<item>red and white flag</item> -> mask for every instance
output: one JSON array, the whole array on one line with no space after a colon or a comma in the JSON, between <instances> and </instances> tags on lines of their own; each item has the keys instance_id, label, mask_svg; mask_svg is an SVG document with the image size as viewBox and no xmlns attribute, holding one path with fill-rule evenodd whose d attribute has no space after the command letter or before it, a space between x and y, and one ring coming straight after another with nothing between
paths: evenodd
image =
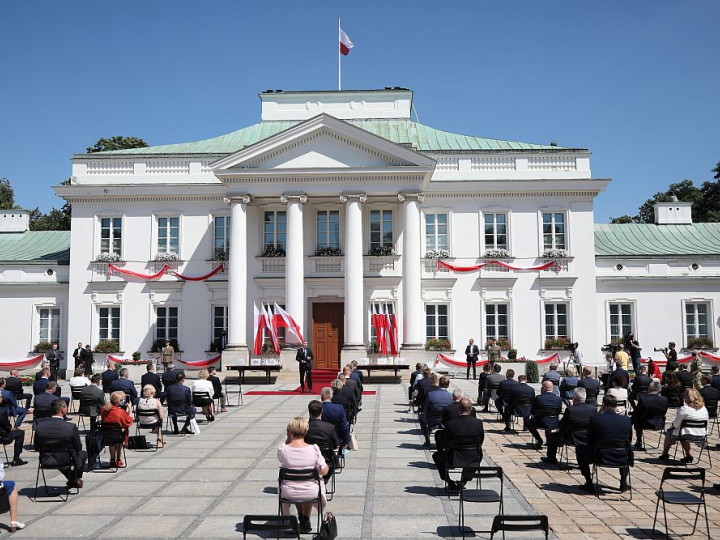
<instances>
[{"instance_id":1,"label":"red and white flag","mask_svg":"<svg viewBox=\"0 0 720 540\"><path fill-rule=\"evenodd\" d=\"M290 336L286 334L286 343L297 343L302 344L303 340L300 327L289 314L276 303L274 305L273 324L277 335L277 328L283 327L287 328L290 334L294 335L296 337L296 341L292 341L288 339Z\"/></svg>"},{"instance_id":2,"label":"red and white flag","mask_svg":"<svg viewBox=\"0 0 720 540\"><path fill-rule=\"evenodd\" d=\"M262 355L262 347L264 339L265 320L262 313L254 303L254 344L253 353L256 355Z\"/></svg>"},{"instance_id":3,"label":"red and white flag","mask_svg":"<svg viewBox=\"0 0 720 540\"><path fill-rule=\"evenodd\" d=\"M396 318L395 314L391 314L386 311L385 318L385 325L387 334L389 338L389 351L391 356L397 356L399 351L398 348L398 332L397 327Z\"/></svg>"},{"instance_id":4,"label":"red and white flag","mask_svg":"<svg viewBox=\"0 0 720 540\"><path fill-rule=\"evenodd\" d=\"M354 46L353 42L350 39L344 31L340 27L339 31L340 47L340 52L344 55L348 55L350 51Z\"/></svg>"},{"instance_id":5,"label":"red and white flag","mask_svg":"<svg viewBox=\"0 0 720 540\"><path fill-rule=\"evenodd\" d=\"M382 316L377 312L374 302L372 305L372 312L371 325L375 328L376 334L376 338L378 346L378 351L383 353L384 344L385 340L384 329L384 325L382 321Z\"/></svg>"},{"instance_id":6,"label":"red and white flag","mask_svg":"<svg viewBox=\"0 0 720 540\"><path fill-rule=\"evenodd\" d=\"M276 354L280 354L280 348L278 336L272 323L272 317L270 307L266 310L264 305L265 304L261 303L261 307L265 326L268 330L272 342L273 348Z\"/></svg>"}]
</instances>

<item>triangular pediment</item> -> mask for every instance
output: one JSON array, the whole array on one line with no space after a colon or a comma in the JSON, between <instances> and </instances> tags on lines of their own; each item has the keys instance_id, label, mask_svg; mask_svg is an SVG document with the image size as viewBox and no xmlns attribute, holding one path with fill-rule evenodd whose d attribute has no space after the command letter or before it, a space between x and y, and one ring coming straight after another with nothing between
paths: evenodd
<instances>
[{"instance_id":1,"label":"triangular pediment","mask_svg":"<svg viewBox=\"0 0 720 540\"><path fill-rule=\"evenodd\" d=\"M325 169L356 169L360 168L389 169L398 167L427 168L431 171L435 162L430 158L326 114L322 114L237 152L218 161L211 166L217 174L240 170Z\"/></svg>"}]
</instances>

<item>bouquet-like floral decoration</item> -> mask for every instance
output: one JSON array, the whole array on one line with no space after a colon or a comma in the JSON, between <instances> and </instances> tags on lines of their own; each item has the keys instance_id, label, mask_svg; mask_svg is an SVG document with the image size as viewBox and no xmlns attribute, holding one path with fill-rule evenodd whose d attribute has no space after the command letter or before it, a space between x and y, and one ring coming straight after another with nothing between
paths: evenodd
<instances>
[{"instance_id":1,"label":"bouquet-like floral decoration","mask_svg":"<svg viewBox=\"0 0 720 540\"><path fill-rule=\"evenodd\" d=\"M494 249L489 249L485 251L484 257L487 258L499 259L502 258L510 258L511 256L509 250L502 248L492 248Z\"/></svg>"},{"instance_id":2,"label":"bouquet-like floral decoration","mask_svg":"<svg viewBox=\"0 0 720 540\"><path fill-rule=\"evenodd\" d=\"M449 251L445 249L435 249L431 250L428 250L425 255L425 258L430 259L434 259L438 260L441 259L445 259L449 257Z\"/></svg>"},{"instance_id":3,"label":"bouquet-like floral decoration","mask_svg":"<svg viewBox=\"0 0 720 540\"><path fill-rule=\"evenodd\" d=\"M213 260L218 261L228 261L229 259L229 251L225 250L227 251L216 251L213 256Z\"/></svg>"},{"instance_id":4,"label":"bouquet-like floral decoration","mask_svg":"<svg viewBox=\"0 0 720 540\"><path fill-rule=\"evenodd\" d=\"M341 251L339 248L327 247L319 248L315 250L315 256L341 256Z\"/></svg>"},{"instance_id":5,"label":"bouquet-like floral decoration","mask_svg":"<svg viewBox=\"0 0 720 540\"><path fill-rule=\"evenodd\" d=\"M161 252L156 255L154 259L155 262L174 262L179 261L179 255L174 252Z\"/></svg>"},{"instance_id":6,"label":"bouquet-like floral decoration","mask_svg":"<svg viewBox=\"0 0 720 540\"><path fill-rule=\"evenodd\" d=\"M369 256L391 256L395 254L394 248L391 246L375 246L370 249L368 253Z\"/></svg>"},{"instance_id":7,"label":"bouquet-like floral decoration","mask_svg":"<svg viewBox=\"0 0 720 540\"><path fill-rule=\"evenodd\" d=\"M111 252L103 252L98 255L95 262L105 262L109 263L121 261L121 257L119 253Z\"/></svg>"},{"instance_id":8,"label":"bouquet-like floral decoration","mask_svg":"<svg viewBox=\"0 0 720 540\"><path fill-rule=\"evenodd\" d=\"M541 258L554 259L563 259L569 257L569 252L564 249L547 249L543 251Z\"/></svg>"}]
</instances>

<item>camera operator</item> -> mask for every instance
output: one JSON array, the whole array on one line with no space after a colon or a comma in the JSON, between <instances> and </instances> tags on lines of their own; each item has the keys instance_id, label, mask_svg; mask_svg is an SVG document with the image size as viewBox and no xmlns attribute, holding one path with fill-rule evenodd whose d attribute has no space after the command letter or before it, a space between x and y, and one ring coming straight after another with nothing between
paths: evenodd
<instances>
[{"instance_id":1,"label":"camera operator","mask_svg":"<svg viewBox=\"0 0 720 540\"><path fill-rule=\"evenodd\" d=\"M668 349L665 349L662 351L666 358L667 362L666 371L678 370L678 355L675 349L676 345L675 342L669 342Z\"/></svg>"},{"instance_id":2,"label":"camera operator","mask_svg":"<svg viewBox=\"0 0 720 540\"><path fill-rule=\"evenodd\" d=\"M639 373L641 362L641 348L638 341L635 338L634 334L631 333L627 335L626 344L626 349L629 353L633 368L636 375Z\"/></svg>"}]
</instances>

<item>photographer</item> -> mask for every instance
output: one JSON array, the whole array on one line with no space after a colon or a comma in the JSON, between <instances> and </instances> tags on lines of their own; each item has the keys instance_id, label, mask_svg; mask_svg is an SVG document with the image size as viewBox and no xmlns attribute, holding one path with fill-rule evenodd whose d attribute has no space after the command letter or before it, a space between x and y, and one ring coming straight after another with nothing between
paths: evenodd
<instances>
[{"instance_id":1,"label":"photographer","mask_svg":"<svg viewBox=\"0 0 720 540\"><path fill-rule=\"evenodd\" d=\"M626 349L628 350L635 374L638 375L641 362L641 348L638 341L635 338L634 334L630 333L627 337L626 344Z\"/></svg>"},{"instance_id":2,"label":"photographer","mask_svg":"<svg viewBox=\"0 0 720 540\"><path fill-rule=\"evenodd\" d=\"M570 358L575 365L576 370L577 374L582 372L582 364L583 356L579 348L579 344L580 343L576 342L569 345L570 354Z\"/></svg>"},{"instance_id":3,"label":"photographer","mask_svg":"<svg viewBox=\"0 0 720 540\"><path fill-rule=\"evenodd\" d=\"M670 371L678 369L678 362L677 364L678 356L677 352L675 349L676 345L675 342L669 342L667 349L663 349L662 351L666 358L667 362L666 370L670 370Z\"/></svg>"}]
</instances>

